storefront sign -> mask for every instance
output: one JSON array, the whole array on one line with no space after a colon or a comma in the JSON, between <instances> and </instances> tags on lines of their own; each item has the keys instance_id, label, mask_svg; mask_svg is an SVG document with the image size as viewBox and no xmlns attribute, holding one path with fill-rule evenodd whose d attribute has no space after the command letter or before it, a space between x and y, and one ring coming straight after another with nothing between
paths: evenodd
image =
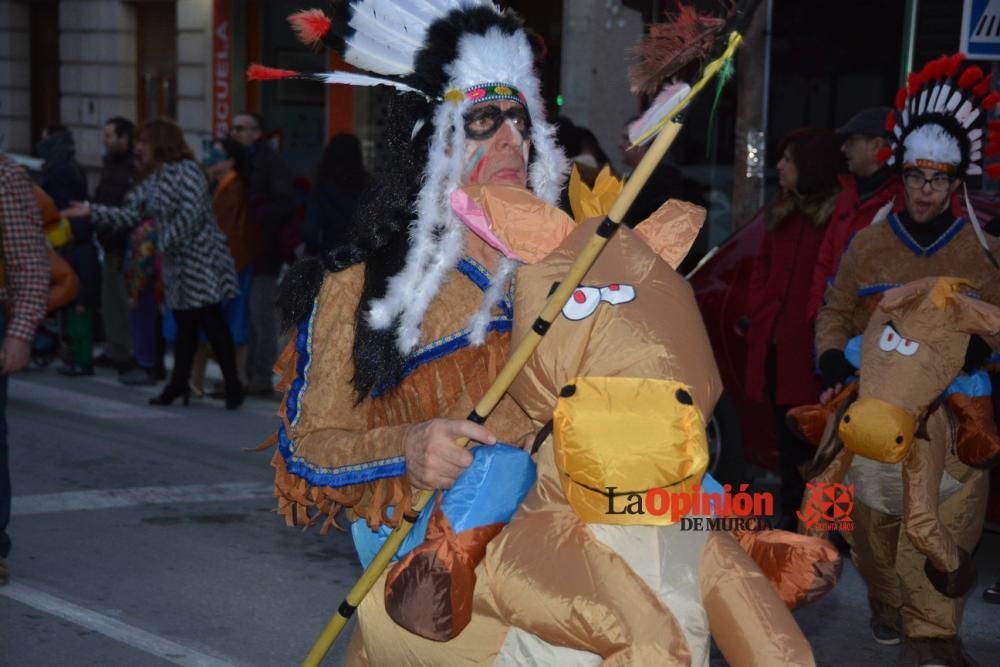
<instances>
[{"instance_id":1,"label":"storefront sign","mask_svg":"<svg viewBox=\"0 0 1000 667\"><path fill-rule=\"evenodd\" d=\"M212 130L214 136L225 136L229 134L232 114L231 79L231 65L230 51L232 30L231 15L231 0L213 0L213 40L212 63Z\"/></svg>"},{"instance_id":2,"label":"storefront sign","mask_svg":"<svg viewBox=\"0 0 1000 667\"><path fill-rule=\"evenodd\" d=\"M1000 0L965 0L963 8L961 41L959 49L971 59L982 60L1000 60Z\"/></svg>"}]
</instances>

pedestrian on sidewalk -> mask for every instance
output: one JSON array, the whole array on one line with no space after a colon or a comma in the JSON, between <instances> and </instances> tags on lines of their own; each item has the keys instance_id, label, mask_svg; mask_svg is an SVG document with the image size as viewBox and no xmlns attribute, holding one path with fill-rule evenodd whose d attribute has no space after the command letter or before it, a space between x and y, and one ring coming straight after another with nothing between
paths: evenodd
<instances>
[{"instance_id":1,"label":"pedestrian on sidewalk","mask_svg":"<svg viewBox=\"0 0 1000 667\"><path fill-rule=\"evenodd\" d=\"M130 230L126 228L106 228L97 230L97 236L104 252L103 264L101 274L101 315L106 343L104 352L95 360L95 365L115 368L121 374L126 374L132 366L132 344L130 338L128 318L128 299L123 266L124 258L129 242ZM92 202L103 205L121 206L128 191L136 184L136 172L133 155L135 129L132 122L122 117L114 117L107 120L103 132L103 141L106 151L102 161L101 175Z\"/></svg>"},{"instance_id":2,"label":"pedestrian on sidewalk","mask_svg":"<svg viewBox=\"0 0 1000 667\"><path fill-rule=\"evenodd\" d=\"M213 193L212 206L220 227L225 235L228 247L233 258L239 285L239 296L224 302L223 307L236 349L236 360L241 382L246 383L245 369L248 358L250 331L250 309L249 304L253 278L252 260L259 251L261 240L257 229L249 224L247 212L246 185L249 172L249 157L244 147L230 137L213 141L203 162ZM206 341L200 339L191 377L192 390L198 395L205 395L204 378L210 351ZM212 398L221 397L216 390L211 390Z\"/></svg>"},{"instance_id":3,"label":"pedestrian on sidewalk","mask_svg":"<svg viewBox=\"0 0 1000 667\"><path fill-rule=\"evenodd\" d=\"M80 290L75 301L65 312L70 341L71 353L70 360L58 370L60 374L70 377L93 376L93 351L94 315L99 305L101 288L100 267L92 221L87 217L70 220L72 240L60 249L80 280ZM53 124L44 129L38 151L44 160L40 184L43 190L52 198L59 209L65 209L71 201L87 199L88 194L85 175L75 158L75 146L72 134L63 125Z\"/></svg>"},{"instance_id":4,"label":"pedestrian on sidewalk","mask_svg":"<svg viewBox=\"0 0 1000 667\"><path fill-rule=\"evenodd\" d=\"M6 408L9 375L26 367L30 358L31 342L35 331L44 317L49 287L49 267L46 244L38 208L32 193L30 180L21 167L0 152L0 307L0 334L3 342L0 348L0 585L6 584L11 576L6 561L11 548L11 540L7 533L11 504L11 488L7 439Z\"/></svg>"},{"instance_id":5,"label":"pedestrian on sidewalk","mask_svg":"<svg viewBox=\"0 0 1000 667\"><path fill-rule=\"evenodd\" d=\"M321 256L340 245L351 219L359 195L367 183L368 176L364 167L360 142L354 134L341 133L334 136L327 145L315 171L313 186L309 194L306 210L304 237L306 252L311 255Z\"/></svg>"},{"instance_id":6,"label":"pedestrian on sidewalk","mask_svg":"<svg viewBox=\"0 0 1000 667\"><path fill-rule=\"evenodd\" d=\"M168 405L180 397L187 404L190 396L189 379L200 328L206 332L224 374L227 409L235 409L242 403L244 391L236 369L233 341L222 310L223 300L237 295L238 291L233 261L212 211L207 181L176 123L166 119L156 119L143 124L138 132L136 154L144 178L126 197L124 207L112 207L76 202L65 214L71 217L92 216L98 224L133 226L148 218L155 220L157 249L161 256L166 305L170 308L177 323L174 367L171 379L160 395L149 400L152 405Z\"/></svg>"},{"instance_id":7,"label":"pedestrian on sidewalk","mask_svg":"<svg viewBox=\"0 0 1000 667\"><path fill-rule=\"evenodd\" d=\"M755 258L751 272L748 309L750 327L747 336L747 393L753 400L772 403L780 464L781 486L781 514L778 527L795 531L805 485L797 466L812 458L813 451L787 427L785 416L792 407L817 403L821 389L813 363L813 327L806 314L812 270L839 192L837 177L842 162L834 135L830 130L806 128L794 131L784 138L780 146L780 159L777 166L781 191L777 199L762 211L767 228L762 247Z\"/></svg>"},{"instance_id":8,"label":"pedestrian on sidewalk","mask_svg":"<svg viewBox=\"0 0 1000 667\"><path fill-rule=\"evenodd\" d=\"M286 162L264 137L262 120L257 114L241 113L234 117L231 137L247 149L250 159L250 169L246 186L249 222L261 237L262 243L251 264L254 271L250 300L251 330L248 376L248 394L269 396L273 394L272 370L277 359L278 325L275 306L277 280L284 262L280 240L283 227L293 223L295 214L294 187L292 174Z\"/></svg>"},{"instance_id":9,"label":"pedestrian on sidewalk","mask_svg":"<svg viewBox=\"0 0 1000 667\"><path fill-rule=\"evenodd\" d=\"M850 241L858 231L879 219L884 219L889 212L903 208L902 182L891 167L882 163L878 158L879 152L888 146L885 120L891 109L887 107L874 107L859 112L835 132L845 158L848 173L838 176L841 190L816 260L808 309L810 318L814 318L823 301L825 291L836 275L840 261Z\"/></svg>"}]
</instances>

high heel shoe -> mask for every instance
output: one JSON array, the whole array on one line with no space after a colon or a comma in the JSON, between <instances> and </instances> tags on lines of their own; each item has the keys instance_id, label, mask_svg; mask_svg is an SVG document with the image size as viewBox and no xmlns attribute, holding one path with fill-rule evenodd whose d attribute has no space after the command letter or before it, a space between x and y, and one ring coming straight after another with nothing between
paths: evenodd
<instances>
[{"instance_id":1,"label":"high heel shoe","mask_svg":"<svg viewBox=\"0 0 1000 667\"><path fill-rule=\"evenodd\" d=\"M185 386L183 389L177 389L168 384L163 390L160 395L149 399L149 405L169 406L180 396L183 400L183 405L188 406L190 402L190 387Z\"/></svg>"},{"instance_id":2,"label":"high heel shoe","mask_svg":"<svg viewBox=\"0 0 1000 667\"><path fill-rule=\"evenodd\" d=\"M225 409L230 410L238 409L244 401L245 395L245 390L242 384L237 384L235 387L227 389L225 393Z\"/></svg>"}]
</instances>

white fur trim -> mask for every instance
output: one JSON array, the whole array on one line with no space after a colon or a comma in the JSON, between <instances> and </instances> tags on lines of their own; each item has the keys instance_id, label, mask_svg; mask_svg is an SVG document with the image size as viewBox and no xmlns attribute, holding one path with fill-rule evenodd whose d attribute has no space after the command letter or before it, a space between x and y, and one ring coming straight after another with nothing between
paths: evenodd
<instances>
[{"instance_id":1,"label":"white fur trim","mask_svg":"<svg viewBox=\"0 0 1000 667\"><path fill-rule=\"evenodd\" d=\"M470 343L474 346L482 345L485 341L488 326L493 317L493 310L503 298L508 281L513 275L518 266L518 262L512 259L504 257L498 261L495 273L486 292L478 310L470 319L468 323Z\"/></svg>"},{"instance_id":2,"label":"white fur trim","mask_svg":"<svg viewBox=\"0 0 1000 667\"><path fill-rule=\"evenodd\" d=\"M928 124L920 127L909 134L904 141L904 153L903 160L904 164L910 164L920 160L927 160L956 166L962 162L962 156L958 140L939 125L933 124Z\"/></svg>"}]
</instances>

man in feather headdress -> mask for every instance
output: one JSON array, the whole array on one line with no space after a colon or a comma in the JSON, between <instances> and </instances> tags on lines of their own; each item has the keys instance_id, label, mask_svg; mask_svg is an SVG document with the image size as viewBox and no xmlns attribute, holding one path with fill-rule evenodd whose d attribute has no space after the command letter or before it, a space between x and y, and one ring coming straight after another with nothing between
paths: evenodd
<instances>
[{"instance_id":1,"label":"man in feather headdress","mask_svg":"<svg viewBox=\"0 0 1000 667\"><path fill-rule=\"evenodd\" d=\"M544 114L531 43L518 20L487 2L432 1L385 5L362 1L342 3L336 19L311 10L291 18L306 43L322 40L338 49L347 61L368 74L332 73L321 77L328 81L365 85L391 85L405 91L393 99L385 138L387 154L340 245L323 259L297 266L283 287L281 300L287 322L300 330L283 357L295 378L283 404L286 418L277 433L279 449L274 458L283 512L290 523L310 523L310 507L332 517L344 506L376 528L386 519L387 506L409 505L411 487L448 489L473 457L453 444L460 435L484 443L520 441L532 431L527 417L507 398L491 416L489 429L464 418L495 377L506 358L511 324L511 277L516 266L469 232L452 211L451 194L465 184L504 184L526 187L548 203L558 200L567 165ZM295 74L259 70L250 76L273 78Z\"/></svg>"},{"instance_id":2,"label":"man in feather headdress","mask_svg":"<svg viewBox=\"0 0 1000 667\"><path fill-rule=\"evenodd\" d=\"M969 219L962 216L956 195L967 175L982 174L981 157L1000 151L1000 135L995 120L983 128L983 116L997 105L1000 96L991 90L991 80L977 67L968 67L961 54L932 61L922 71L911 74L907 87L899 91L896 108L885 121L892 135L891 145L882 150L880 161L900 168L906 208L859 231L849 245L816 319L816 343L819 369L829 390L824 395L829 410L848 399L840 386L858 372L845 353L848 341L864 332L873 311L887 290L927 276L952 276L970 281L981 299L1000 306L1000 271L995 258L1000 246L983 236L971 210ZM885 505L876 506L868 499L856 499L855 514L859 536L854 547L855 562L869 586L872 635L880 644L898 644L905 638L907 651L920 664L965 664L958 635L962 600L975 580L975 566L968 552L955 548L928 557L927 572L938 592L930 592L921 600L922 610L906 602L907 581L923 576L919 563L896 564L897 542L909 544L923 536L900 533L900 518ZM969 504L961 508L960 534L978 537L983 527L988 478L983 469L1000 463L1000 440L994 420L988 380L976 382L977 376L961 376L968 391L951 393L941 399L957 420L956 454L967 467L959 477L971 488ZM976 373L991 354L991 344L972 334L966 353L964 373ZM957 485L947 473L939 491L942 506ZM857 456L849 474L859 477L866 472L856 466L873 465ZM946 591L939 587L937 580L967 582ZM879 472L898 478L898 469L881 468Z\"/></svg>"}]
</instances>

